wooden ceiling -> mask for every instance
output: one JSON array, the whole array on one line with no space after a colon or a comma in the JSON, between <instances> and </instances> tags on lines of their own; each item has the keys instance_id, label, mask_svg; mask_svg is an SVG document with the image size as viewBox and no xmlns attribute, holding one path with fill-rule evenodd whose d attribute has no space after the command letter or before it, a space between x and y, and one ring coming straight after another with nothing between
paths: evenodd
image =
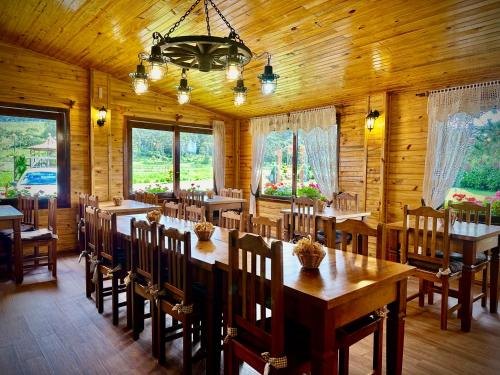
<instances>
[{"instance_id":1,"label":"wooden ceiling","mask_svg":"<svg viewBox=\"0 0 500 375\"><path fill-rule=\"evenodd\" d=\"M194 88L192 95L193 104L237 117L248 117L337 103L343 100L381 90L424 89L468 83L472 80L500 78L500 1L451 1L421 0L415 1L237 0L223 0L215 2L255 54L270 51L275 72L281 75L276 94L268 97L261 96L257 77L266 61L253 61L245 69L245 81L250 90L247 104L241 107L233 107L231 87L235 85L225 81L224 72L189 72L189 82ZM71 63L107 72L121 79L128 79L128 73L135 69L138 51L149 51L152 31L165 33L190 5L191 1L161 0L2 0L0 6L0 39ZM173 35L204 34L205 20L200 4L195 13L186 20ZM153 85L153 90L174 96L180 75L180 68L170 67L167 78ZM227 30L213 11L211 15L213 35L227 36Z\"/></svg>"}]
</instances>

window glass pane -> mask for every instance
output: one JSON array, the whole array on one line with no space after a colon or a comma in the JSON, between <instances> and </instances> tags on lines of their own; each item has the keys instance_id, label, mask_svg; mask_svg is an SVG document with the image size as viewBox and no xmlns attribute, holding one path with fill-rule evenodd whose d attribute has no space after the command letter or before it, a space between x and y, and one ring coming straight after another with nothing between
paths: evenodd
<instances>
[{"instance_id":1,"label":"window glass pane","mask_svg":"<svg viewBox=\"0 0 500 375\"><path fill-rule=\"evenodd\" d=\"M304 196L317 199L321 197L319 186L316 181L311 167L309 163L307 154L302 130L298 130L298 146L297 169L297 196Z\"/></svg>"},{"instance_id":2,"label":"window glass pane","mask_svg":"<svg viewBox=\"0 0 500 375\"><path fill-rule=\"evenodd\" d=\"M278 196L292 196L292 183L293 141L293 136L292 131L288 131L273 132L267 135L266 140L263 162L262 181L262 189L261 193L265 195Z\"/></svg>"},{"instance_id":3,"label":"window glass pane","mask_svg":"<svg viewBox=\"0 0 500 375\"><path fill-rule=\"evenodd\" d=\"M57 192L57 161L56 120L24 117L6 116L0 116L0 199L15 198L18 194L33 195L37 192L41 197L56 196Z\"/></svg>"},{"instance_id":4,"label":"window glass pane","mask_svg":"<svg viewBox=\"0 0 500 375\"><path fill-rule=\"evenodd\" d=\"M212 162L213 150L213 136L210 134L180 133L180 189L187 189L193 187L199 190L213 189L213 166Z\"/></svg>"},{"instance_id":5,"label":"window glass pane","mask_svg":"<svg viewBox=\"0 0 500 375\"><path fill-rule=\"evenodd\" d=\"M132 191L140 190L155 193L159 193L173 190L173 132L169 131L136 128L132 128Z\"/></svg>"},{"instance_id":6,"label":"window glass pane","mask_svg":"<svg viewBox=\"0 0 500 375\"><path fill-rule=\"evenodd\" d=\"M449 191L445 203L449 200L460 201L469 201L482 205L489 201L492 205L492 214L495 216L500 216L500 159L499 155L500 145L500 111L494 109L483 113L478 118L474 119L473 130L474 142L467 155L454 183L452 188Z\"/></svg>"}]
</instances>

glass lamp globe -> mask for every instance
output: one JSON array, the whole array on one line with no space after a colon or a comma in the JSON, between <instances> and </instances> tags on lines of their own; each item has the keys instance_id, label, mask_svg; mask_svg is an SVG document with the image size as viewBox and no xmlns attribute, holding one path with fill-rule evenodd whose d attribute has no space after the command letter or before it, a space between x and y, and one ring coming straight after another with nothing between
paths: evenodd
<instances>
[{"instance_id":1,"label":"glass lamp globe","mask_svg":"<svg viewBox=\"0 0 500 375\"><path fill-rule=\"evenodd\" d=\"M163 79L165 76L167 71L167 67L165 63L157 62L154 61L149 64L149 67L148 76L151 81L157 81Z\"/></svg>"}]
</instances>

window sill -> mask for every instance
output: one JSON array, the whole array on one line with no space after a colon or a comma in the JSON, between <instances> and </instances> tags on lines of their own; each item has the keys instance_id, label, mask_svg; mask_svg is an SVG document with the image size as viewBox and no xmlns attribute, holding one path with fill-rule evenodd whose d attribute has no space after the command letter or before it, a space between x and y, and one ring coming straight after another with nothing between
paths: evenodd
<instances>
[{"instance_id":1,"label":"window sill","mask_svg":"<svg viewBox=\"0 0 500 375\"><path fill-rule=\"evenodd\" d=\"M284 203L290 203L291 201L291 197L284 197L270 196L266 196L262 195L262 196L257 197L257 200L269 202Z\"/></svg>"}]
</instances>

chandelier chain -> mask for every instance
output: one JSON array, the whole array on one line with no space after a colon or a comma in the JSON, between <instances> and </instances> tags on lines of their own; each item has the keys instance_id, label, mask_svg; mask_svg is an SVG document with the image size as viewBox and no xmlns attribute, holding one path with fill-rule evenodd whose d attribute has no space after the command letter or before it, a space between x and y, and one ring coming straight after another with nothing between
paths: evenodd
<instances>
[{"instance_id":1,"label":"chandelier chain","mask_svg":"<svg viewBox=\"0 0 500 375\"><path fill-rule=\"evenodd\" d=\"M173 31L175 31L178 27L184 20L193 10L200 2L202 0L196 0L192 5L186 12L183 16L181 16L179 20L172 26L165 36L165 38L168 38Z\"/></svg>"},{"instance_id":2,"label":"chandelier chain","mask_svg":"<svg viewBox=\"0 0 500 375\"><path fill-rule=\"evenodd\" d=\"M207 32L209 36L211 36L210 21L208 5L208 1L206 0L204 0L204 2L206 18Z\"/></svg>"},{"instance_id":3,"label":"chandelier chain","mask_svg":"<svg viewBox=\"0 0 500 375\"><path fill-rule=\"evenodd\" d=\"M213 7L216 11L219 16L226 25L230 30L235 39L236 40L241 43L244 44L243 41L239 35L236 31L221 12L212 0L208 0Z\"/></svg>"}]
</instances>

